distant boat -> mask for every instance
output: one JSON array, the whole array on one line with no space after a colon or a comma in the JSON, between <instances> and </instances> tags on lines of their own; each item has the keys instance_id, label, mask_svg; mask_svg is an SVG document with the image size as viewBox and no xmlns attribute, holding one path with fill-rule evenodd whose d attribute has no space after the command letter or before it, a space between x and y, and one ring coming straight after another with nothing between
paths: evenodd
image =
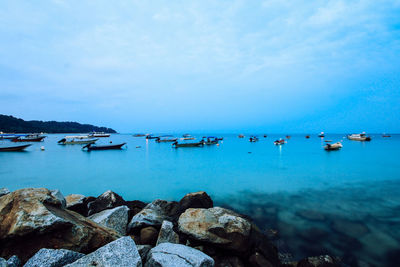
<instances>
[{"instance_id":1,"label":"distant boat","mask_svg":"<svg viewBox=\"0 0 400 267\"><path fill-rule=\"evenodd\" d=\"M347 137L349 140L360 141L371 141L371 137L367 136L365 132L364 132L360 134L352 134L347 136Z\"/></svg>"},{"instance_id":2,"label":"distant boat","mask_svg":"<svg viewBox=\"0 0 400 267\"><path fill-rule=\"evenodd\" d=\"M383 134L382 137L387 138L391 137L391 135L387 134Z\"/></svg>"},{"instance_id":3,"label":"distant boat","mask_svg":"<svg viewBox=\"0 0 400 267\"><path fill-rule=\"evenodd\" d=\"M86 139L90 137L87 135L77 135L75 136L65 136L65 138L70 139Z\"/></svg>"},{"instance_id":4,"label":"distant boat","mask_svg":"<svg viewBox=\"0 0 400 267\"><path fill-rule=\"evenodd\" d=\"M164 142L174 142L178 140L178 138L163 138L157 137L155 140L155 142L159 143Z\"/></svg>"},{"instance_id":5,"label":"distant boat","mask_svg":"<svg viewBox=\"0 0 400 267\"><path fill-rule=\"evenodd\" d=\"M199 147L204 146L204 142L202 139L200 142L190 143L179 143L176 141L171 145L176 148L181 147Z\"/></svg>"},{"instance_id":6,"label":"distant boat","mask_svg":"<svg viewBox=\"0 0 400 267\"><path fill-rule=\"evenodd\" d=\"M58 141L58 144L66 145L69 144L94 144L97 140L98 142L98 138L92 139L94 138L86 138L88 139L81 138L77 138L77 140L73 137L66 137Z\"/></svg>"},{"instance_id":7,"label":"distant boat","mask_svg":"<svg viewBox=\"0 0 400 267\"><path fill-rule=\"evenodd\" d=\"M246 137L242 134L239 134L238 137L239 138L243 138Z\"/></svg>"},{"instance_id":8,"label":"distant boat","mask_svg":"<svg viewBox=\"0 0 400 267\"><path fill-rule=\"evenodd\" d=\"M160 138L158 136L148 135L146 135L146 139L155 139Z\"/></svg>"},{"instance_id":9,"label":"distant boat","mask_svg":"<svg viewBox=\"0 0 400 267\"><path fill-rule=\"evenodd\" d=\"M320 137L325 137L325 136L324 132L322 132L317 136Z\"/></svg>"},{"instance_id":10,"label":"distant boat","mask_svg":"<svg viewBox=\"0 0 400 267\"><path fill-rule=\"evenodd\" d=\"M292 137L289 135L287 135L286 138L289 139Z\"/></svg>"},{"instance_id":11,"label":"distant boat","mask_svg":"<svg viewBox=\"0 0 400 267\"><path fill-rule=\"evenodd\" d=\"M258 137L254 136L252 136L249 138L249 142L255 142L259 141Z\"/></svg>"},{"instance_id":12,"label":"distant boat","mask_svg":"<svg viewBox=\"0 0 400 267\"><path fill-rule=\"evenodd\" d=\"M18 137L11 140L13 142L39 142L43 141L43 139L47 136L39 136L35 137Z\"/></svg>"},{"instance_id":13,"label":"distant boat","mask_svg":"<svg viewBox=\"0 0 400 267\"><path fill-rule=\"evenodd\" d=\"M265 133L263 137L266 138L267 136Z\"/></svg>"},{"instance_id":14,"label":"distant boat","mask_svg":"<svg viewBox=\"0 0 400 267\"><path fill-rule=\"evenodd\" d=\"M101 145L101 146L89 144L83 147L82 149L87 149L88 151L97 150L117 150L123 148L121 147L127 143L120 143L122 144L110 145Z\"/></svg>"},{"instance_id":15,"label":"distant boat","mask_svg":"<svg viewBox=\"0 0 400 267\"><path fill-rule=\"evenodd\" d=\"M324 149L328 151L337 150L341 149L344 146L339 142L332 144L326 144L324 147Z\"/></svg>"},{"instance_id":16,"label":"distant boat","mask_svg":"<svg viewBox=\"0 0 400 267\"><path fill-rule=\"evenodd\" d=\"M285 139L281 139L283 138L276 140L274 141L274 145L282 145L286 143Z\"/></svg>"},{"instance_id":17,"label":"distant boat","mask_svg":"<svg viewBox=\"0 0 400 267\"><path fill-rule=\"evenodd\" d=\"M179 139L183 140L195 140L195 137L194 137L189 134L185 134L181 136L183 137Z\"/></svg>"},{"instance_id":18,"label":"distant boat","mask_svg":"<svg viewBox=\"0 0 400 267\"><path fill-rule=\"evenodd\" d=\"M205 145L211 145L218 144L219 139L216 137L210 137L212 136L206 138L208 139L205 141L204 142Z\"/></svg>"},{"instance_id":19,"label":"distant boat","mask_svg":"<svg viewBox=\"0 0 400 267\"><path fill-rule=\"evenodd\" d=\"M147 135L144 134L134 134L133 137L143 137Z\"/></svg>"},{"instance_id":20,"label":"distant boat","mask_svg":"<svg viewBox=\"0 0 400 267\"><path fill-rule=\"evenodd\" d=\"M306 135L305 138L308 139L310 138L310 135Z\"/></svg>"},{"instance_id":21,"label":"distant boat","mask_svg":"<svg viewBox=\"0 0 400 267\"><path fill-rule=\"evenodd\" d=\"M98 137L102 138L106 137L110 137L110 134L103 132L92 132L87 136L92 137Z\"/></svg>"},{"instance_id":22,"label":"distant boat","mask_svg":"<svg viewBox=\"0 0 400 267\"><path fill-rule=\"evenodd\" d=\"M4 147L0 147L0 152L9 152L22 151L26 148L32 145L28 144L27 145L11 146Z\"/></svg>"}]
</instances>

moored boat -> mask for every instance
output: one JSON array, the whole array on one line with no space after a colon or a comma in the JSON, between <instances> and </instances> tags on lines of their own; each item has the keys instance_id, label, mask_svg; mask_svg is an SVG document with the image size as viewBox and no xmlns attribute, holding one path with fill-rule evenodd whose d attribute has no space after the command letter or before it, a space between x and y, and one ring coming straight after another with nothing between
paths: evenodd
<instances>
[{"instance_id":1,"label":"moored boat","mask_svg":"<svg viewBox=\"0 0 400 267\"><path fill-rule=\"evenodd\" d=\"M306 135L305 138L308 139L310 138L310 135Z\"/></svg>"},{"instance_id":2,"label":"moored boat","mask_svg":"<svg viewBox=\"0 0 400 267\"><path fill-rule=\"evenodd\" d=\"M255 142L259 141L258 137L254 136L252 136L249 138L249 142Z\"/></svg>"},{"instance_id":3,"label":"moored boat","mask_svg":"<svg viewBox=\"0 0 400 267\"><path fill-rule=\"evenodd\" d=\"M347 137L349 140L360 141L371 141L371 137L366 135L366 133L364 132L360 134L352 134L347 136Z\"/></svg>"},{"instance_id":4,"label":"moored boat","mask_svg":"<svg viewBox=\"0 0 400 267\"><path fill-rule=\"evenodd\" d=\"M69 144L94 144L97 140L98 142L98 138L89 138L85 139L83 138L79 138L75 139L74 137L66 137L58 141L58 144L66 145Z\"/></svg>"},{"instance_id":5,"label":"moored boat","mask_svg":"<svg viewBox=\"0 0 400 267\"><path fill-rule=\"evenodd\" d=\"M344 146L340 143L342 142L337 142L333 144L329 144L329 143L324 146L324 149L328 151L338 150L342 148Z\"/></svg>"},{"instance_id":6,"label":"moored boat","mask_svg":"<svg viewBox=\"0 0 400 267\"><path fill-rule=\"evenodd\" d=\"M178 140L178 138L170 138L166 137L162 138L161 137L157 137L155 140L155 142L159 143L166 142L174 142Z\"/></svg>"},{"instance_id":7,"label":"moored boat","mask_svg":"<svg viewBox=\"0 0 400 267\"><path fill-rule=\"evenodd\" d=\"M242 134L239 134L238 137L239 138L243 138L246 137Z\"/></svg>"},{"instance_id":8,"label":"moored boat","mask_svg":"<svg viewBox=\"0 0 400 267\"><path fill-rule=\"evenodd\" d=\"M176 148L181 147L199 147L204 146L204 142L202 139L200 142L190 143L179 143L176 141L171 145Z\"/></svg>"},{"instance_id":9,"label":"moored boat","mask_svg":"<svg viewBox=\"0 0 400 267\"><path fill-rule=\"evenodd\" d=\"M148 135L146 135L146 139L158 139L159 137L158 136L154 136L150 134Z\"/></svg>"},{"instance_id":10,"label":"moored boat","mask_svg":"<svg viewBox=\"0 0 400 267\"><path fill-rule=\"evenodd\" d=\"M133 137L143 137L147 135L144 134L134 134Z\"/></svg>"},{"instance_id":11,"label":"moored boat","mask_svg":"<svg viewBox=\"0 0 400 267\"><path fill-rule=\"evenodd\" d=\"M388 134L387 134L383 134L382 137L384 138L388 138L392 136Z\"/></svg>"},{"instance_id":12,"label":"moored boat","mask_svg":"<svg viewBox=\"0 0 400 267\"><path fill-rule=\"evenodd\" d=\"M285 139L281 139L283 138L276 140L274 141L274 145L282 145L286 143Z\"/></svg>"},{"instance_id":13,"label":"moored boat","mask_svg":"<svg viewBox=\"0 0 400 267\"><path fill-rule=\"evenodd\" d=\"M122 144L110 145L99 145L101 146L96 145L88 144L81 149L87 149L87 151L98 150L117 150L123 148L121 147L127 143L120 143Z\"/></svg>"},{"instance_id":14,"label":"moored boat","mask_svg":"<svg viewBox=\"0 0 400 267\"><path fill-rule=\"evenodd\" d=\"M35 137L18 137L11 140L13 142L39 142L43 141L43 139L47 136L39 136Z\"/></svg>"},{"instance_id":15,"label":"moored boat","mask_svg":"<svg viewBox=\"0 0 400 267\"><path fill-rule=\"evenodd\" d=\"M219 138L210 136L211 137L207 137L206 141L204 141L204 144L207 145L211 145L218 144Z\"/></svg>"},{"instance_id":16,"label":"moored boat","mask_svg":"<svg viewBox=\"0 0 400 267\"><path fill-rule=\"evenodd\" d=\"M91 132L88 136L93 138L94 137L98 137L102 138L106 137L110 137L110 134L103 132Z\"/></svg>"},{"instance_id":17,"label":"moored boat","mask_svg":"<svg viewBox=\"0 0 400 267\"><path fill-rule=\"evenodd\" d=\"M317 136L322 138L323 137L325 137L325 136L324 132L322 132Z\"/></svg>"},{"instance_id":18,"label":"moored boat","mask_svg":"<svg viewBox=\"0 0 400 267\"><path fill-rule=\"evenodd\" d=\"M9 152L22 151L26 148L32 145L28 144L26 145L12 146L0 147L0 152Z\"/></svg>"}]
</instances>

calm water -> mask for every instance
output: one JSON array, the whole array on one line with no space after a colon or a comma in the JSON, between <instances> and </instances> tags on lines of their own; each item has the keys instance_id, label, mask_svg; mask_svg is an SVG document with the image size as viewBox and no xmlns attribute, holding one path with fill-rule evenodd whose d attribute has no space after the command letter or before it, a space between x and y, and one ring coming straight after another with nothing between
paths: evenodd
<instances>
[{"instance_id":1,"label":"calm water","mask_svg":"<svg viewBox=\"0 0 400 267\"><path fill-rule=\"evenodd\" d=\"M357 265L357 259L377 265L395 266L400 250L400 163L400 135L393 135L390 139L375 135L370 143L345 140L342 135L327 135L325 139L337 141L343 140L343 150L327 152L322 149L323 140L315 136L305 140L304 135L295 135L283 146L273 146L273 140L284 136L270 135L256 143L250 143L247 138L240 139L233 135L224 135L224 139L220 146L206 146L202 148L172 148L170 143L161 143L121 134L102 139L97 143L108 143L111 139L114 143L127 142L127 149L120 151L100 151L84 152L79 145L60 146L56 143L64 135L48 135L44 142L35 144L26 152L0 153L0 187L7 187L11 190L27 187L59 188L64 194L77 193L96 196L110 189L122 195L124 199L150 201L156 198L178 200L188 192L203 190L209 193L218 205L230 206L252 217L266 231L271 228L278 230L277 245L284 251L290 252L297 258L306 255L328 252L341 256L351 265ZM40 151L40 146L45 146L45 151Z\"/></svg>"}]
</instances>

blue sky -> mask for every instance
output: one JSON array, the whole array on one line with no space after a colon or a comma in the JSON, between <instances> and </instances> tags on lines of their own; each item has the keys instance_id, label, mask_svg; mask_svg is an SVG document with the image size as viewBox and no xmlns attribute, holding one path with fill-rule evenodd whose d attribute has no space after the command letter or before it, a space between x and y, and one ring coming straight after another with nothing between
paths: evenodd
<instances>
[{"instance_id":1,"label":"blue sky","mask_svg":"<svg viewBox=\"0 0 400 267\"><path fill-rule=\"evenodd\" d=\"M27 119L74 121L112 127L121 132L151 131L156 132L198 131L217 132L347 132L400 132L400 4L398 0L378 1L374 0L346 1L334 0L310 1L306 0L288 1L277 0L263 1L94 1L55 0L51 1L0 1L0 114L8 114Z\"/></svg>"}]
</instances>

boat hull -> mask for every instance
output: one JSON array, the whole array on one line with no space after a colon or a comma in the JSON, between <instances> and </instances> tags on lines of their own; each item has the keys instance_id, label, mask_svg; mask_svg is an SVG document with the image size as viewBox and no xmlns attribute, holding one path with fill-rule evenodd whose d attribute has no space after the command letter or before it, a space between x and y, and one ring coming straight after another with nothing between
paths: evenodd
<instances>
[{"instance_id":1,"label":"boat hull","mask_svg":"<svg viewBox=\"0 0 400 267\"><path fill-rule=\"evenodd\" d=\"M204 142L199 142L197 143L180 143L182 144L176 143L172 144L172 146L176 148L181 147L200 147L204 146Z\"/></svg>"},{"instance_id":2,"label":"boat hull","mask_svg":"<svg viewBox=\"0 0 400 267\"><path fill-rule=\"evenodd\" d=\"M90 144L86 147L88 151L92 151L105 150L118 150L123 148L121 147L127 143L121 143L123 144L112 145L96 146L90 146Z\"/></svg>"},{"instance_id":3,"label":"boat hull","mask_svg":"<svg viewBox=\"0 0 400 267\"><path fill-rule=\"evenodd\" d=\"M39 142L44 141L42 140L46 137L44 136L40 137L34 138L17 138L10 140L13 142Z\"/></svg>"},{"instance_id":4,"label":"boat hull","mask_svg":"<svg viewBox=\"0 0 400 267\"><path fill-rule=\"evenodd\" d=\"M83 140L71 141L67 141L60 144L64 145L68 145L81 144L94 144L97 140L98 142L98 139L95 139L91 140Z\"/></svg>"},{"instance_id":5,"label":"boat hull","mask_svg":"<svg viewBox=\"0 0 400 267\"><path fill-rule=\"evenodd\" d=\"M11 152L22 151L26 148L32 145L29 144L27 145L14 146L10 147L0 147L0 152Z\"/></svg>"}]
</instances>

